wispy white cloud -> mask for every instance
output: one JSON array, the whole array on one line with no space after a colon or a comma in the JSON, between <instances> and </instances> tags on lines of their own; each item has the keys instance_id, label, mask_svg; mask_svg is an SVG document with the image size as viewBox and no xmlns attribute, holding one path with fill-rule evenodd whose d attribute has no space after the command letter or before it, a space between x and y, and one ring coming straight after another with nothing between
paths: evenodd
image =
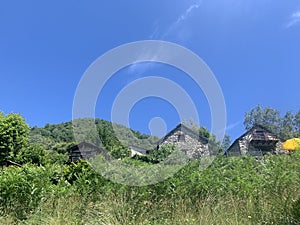
<instances>
[{"instance_id":1,"label":"wispy white cloud","mask_svg":"<svg viewBox=\"0 0 300 225\"><path fill-rule=\"evenodd\" d=\"M154 29L152 33L149 37L151 39L156 39L159 35L159 23L157 20L154 24Z\"/></svg>"},{"instance_id":2,"label":"wispy white cloud","mask_svg":"<svg viewBox=\"0 0 300 225\"><path fill-rule=\"evenodd\" d=\"M287 23L285 27L287 28L285 29L288 29L300 23L300 11L293 13L290 17L289 22Z\"/></svg>"},{"instance_id":3,"label":"wispy white cloud","mask_svg":"<svg viewBox=\"0 0 300 225\"><path fill-rule=\"evenodd\" d=\"M188 8L186 10L183 14L179 16L175 23L175 25L178 24L183 21L187 19L187 18L191 13L193 10L199 8L202 2L203 1L199 1L198 3L192 5Z\"/></svg>"},{"instance_id":4,"label":"wispy white cloud","mask_svg":"<svg viewBox=\"0 0 300 225\"><path fill-rule=\"evenodd\" d=\"M221 136L221 134L222 136L225 128L225 134L228 133L229 133L229 131L234 129L239 126L242 122L243 121L237 121L228 125L224 128L217 130L216 133L215 133L219 141Z\"/></svg>"},{"instance_id":5,"label":"wispy white cloud","mask_svg":"<svg viewBox=\"0 0 300 225\"><path fill-rule=\"evenodd\" d=\"M163 40L164 39L173 32L174 32L179 29L178 28L184 21L190 17L194 10L198 9L201 5L202 4L202 0L198 0L197 2L192 4L187 8L185 9L183 13L178 16L174 22L169 25L165 31L161 32L160 33L159 24L157 20L154 24L154 30L150 36L148 37L151 39L159 39ZM151 67L151 64L142 64L134 63L128 67L128 72L132 74L141 74ZM161 53L159 52L153 54L153 52L149 53L152 55L148 56L150 54L147 52L143 52L141 56L141 58L146 55L154 60Z\"/></svg>"},{"instance_id":6,"label":"wispy white cloud","mask_svg":"<svg viewBox=\"0 0 300 225\"><path fill-rule=\"evenodd\" d=\"M163 32L159 32L159 25L157 21L155 22L154 26L154 30L150 36L148 37L151 39L164 39L173 32L176 31L181 24L192 15L193 11L197 9L201 6L202 2L202 0L198 0L197 2L192 4L181 13L167 28Z\"/></svg>"},{"instance_id":7,"label":"wispy white cloud","mask_svg":"<svg viewBox=\"0 0 300 225\"><path fill-rule=\"evenodd\" d=\"M238 122L235 122L231 124L227 125L226 130L227 131L234 129L236 127L241 124L241 121L236 121Z\"/></svg>"}]
</instances>

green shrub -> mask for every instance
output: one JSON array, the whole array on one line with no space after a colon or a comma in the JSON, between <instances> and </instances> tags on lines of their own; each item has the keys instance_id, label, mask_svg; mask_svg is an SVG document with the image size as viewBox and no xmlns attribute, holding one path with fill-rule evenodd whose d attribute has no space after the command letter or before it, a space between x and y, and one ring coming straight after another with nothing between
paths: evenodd
<instances>
[{"instance_id":1,"label":"green shrub","mask_svg":"<svg viewBox=\"0 0 300 225\"><path fill-rule=\"evenodd\" d=\"M80 161L76 164L64 165L53 164L42 167L27 165L22 168L12 167L6 168L0 172L0 223L8 223L12 220L26 220L27 224L38 224L50 220L49 224L62 224L68 221L81 224L85 223L96 224L226 224L299 224L300 194L299 188L300 184L300 156L294 153L293 155L267 156L257 159L249 156L243 157L217 157L207 169L201 170L199 161L191 161L172 177L162 182L147 186L135 187L114 183L99 174L85 161ZM147 166L152 164L128 158L123 163Z\"/></svg>"},{"instance_id":2,"label":"green shrub","mask_svg":"<svg viewBox=\"0 0 300 225\"><path fill-rule=\"evenodd\" d=\"M293 220L293 223L296 224L300 224L300 197L293 205L291 212Z\"/></svg>"},{"instance_id":3,"label":"green shrub","mask_svg":"<svg viewBox=\"0 0 300 225\"><path fill-rule=\"evenodd\" d=\"M49 181L49 177L44 167L25 166L21 168L17 167L10 167L6 168L1 172L0 179L0 203L1 201L0 209L0 213L5 214L9 214L19 219L26 218L27 214L34 210L39 204L42 200L46 193L50 183Z\"/></svg>"}]
</instances>

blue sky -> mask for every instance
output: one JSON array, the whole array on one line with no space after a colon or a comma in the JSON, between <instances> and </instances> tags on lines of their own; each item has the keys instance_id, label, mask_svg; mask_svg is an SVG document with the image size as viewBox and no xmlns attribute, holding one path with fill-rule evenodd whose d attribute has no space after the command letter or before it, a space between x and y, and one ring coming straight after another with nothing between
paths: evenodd
<instances>
[{"instance_id":1,"label":"blue sky","mask_svg":"<svg viewBox=\"0 0 300 225\"><path fill-rule=\"evenodd\" d=\"M151 39L169 41L179 44L193 51L203 59L214 73L223 91L226 103L227 115L227 131L234 139L244 131L243 123L244 113L259 104L276 108L283 113L289 110L295 112L300 109L299 93L300 75L300 2L296 0L221 0L185 1L181 0L149 1L61 1L12 1L0 1L0 74L1 78L0 99L0 110L6 113L13 112L22 114L30 125L43 126L47 123L58 123L71 120L73 97L80 79L90 64L100 56L111 49L129 42ZM181 85L192 96L199 112L201 125L210 126L210 113L207 101L203 94L182 72L170 67L156 64L148 65L144 63L117 73L109 80L98 100L96 112L97 117L110 119L110 112L113 100L124 85L140 77L156 74L169 78ZM152 118L163 117L168 131L180 122L176 110L168 102L157 98L149 98L141 101L133 108L130 117L130 127L149 133L148 125Z\"/></svg>"}]
</instances>

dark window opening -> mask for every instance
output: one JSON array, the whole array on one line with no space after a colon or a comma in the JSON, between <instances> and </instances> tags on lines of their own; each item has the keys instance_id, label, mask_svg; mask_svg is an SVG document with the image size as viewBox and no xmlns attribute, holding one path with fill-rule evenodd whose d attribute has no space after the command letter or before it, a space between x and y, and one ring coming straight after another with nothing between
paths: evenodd
<instances>
[{"instance_id":1,"label":"dark window opening","mask_svg":"<svg viewBox=\"0 0 300 225\"><path fill-rule=\"evenodd\" d=\"M264 140L265 138L265 136L264 131L256 131L254 134L254 139L260 140Z\"/></svg>"},{"instance_id":2,"label":"dark window opening","mask_svg":"<svg viewBox=\"0 0 300 225\"><path fill-rule=\"evenodd\" d=\"M182 133L181 132L178 136L178 141L180 142L184 142L185 140L185 135Z\"/></svg>"}]
</instances>

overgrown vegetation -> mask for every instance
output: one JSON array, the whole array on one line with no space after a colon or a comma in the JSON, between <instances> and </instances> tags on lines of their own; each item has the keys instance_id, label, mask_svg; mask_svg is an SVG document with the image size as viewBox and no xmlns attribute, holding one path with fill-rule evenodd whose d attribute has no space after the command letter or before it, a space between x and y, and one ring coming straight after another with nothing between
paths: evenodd
<instances>
[{"instance_id":1,"label":"overgrown vegetation","mask_svg":"<svg viewBox=\"0 0 300 225\"><path fill-rule=\"evenodd\" d=\"M29 134L29 128L22 117L16 114L0 115L0 156L1 160L0 179L0 224L198 224L268 224L293 225L300 224L300 150L284 155L269 155L259 158L249 156L225 158L219 155L208 168L202 171L201 162L196 160L188 163L172 177L162 182L147 186L133 187L112 182L99 174L85 160L75 164L66 165L67 155L66 149L74 144L71 122L57 125L47 125L43 128L33 127ZM111 122L96 120L97 130L103 145L109 150L110 154L121 154L124 147L120 141L113 135ZM129 164L147 167L164 160L171 152L176 151L176 146L165 146L158 151L153 151L150 156L123 157L122 161ZM137 141L150 144L157 139L134 131ZM246 118L254 117L249 121L258 121L266 109L262 109L258 114L246 114ZM202 127L198 132L209 140L215 138ZM22 167L10 166L5 166L6 160L12 160L23 165ZM295 123L296 115L293 120L293 136L297 135L297 127ZM126 134L129 130L122 127L122 132ZM268 116L264 116L265 121L271 121ZM86 138L94 138L93 133ZM229 141L228 137L225 142L228 147Z\"/></svg>"},{"instance_id":2,"label":"overgrown vegetation","mask_svg":"<svg viewBox=\"0 0 300 225\"><path fill-rule=\"evenodd\" d=\"M33 224L184 224L299 224L300 180L299 174L300 166L300 155L296 153L292 155L268 156L257 160L252 157L234 158L227 158L219 157L204 171L199 170L199 162L195 161L188 164L173 177L160 183L142 187L131 187L111 182L97 173L85 162L63 166L54 164L45 166L27 165L21 168L15 167L7 167L1 171L0 182L0 224L22 223Z\"/></svg>"},{"instance_id":3,"label":"overgrown vegetation","mask_svg":"<svg viewBox=\"0 0 300 225\"><path fill-rule=\"evenodd\" d=\"M282 116L278 110L268 107L263 108L261 105L258 105L245 114L244 124L246 129L249 130L253 125L258 124L264 126L272 132L278 135L281 139L285 140L294 137L300 137L300 110L294 114L292 111L288 111Z\"/></svg>"}]
</instances>

